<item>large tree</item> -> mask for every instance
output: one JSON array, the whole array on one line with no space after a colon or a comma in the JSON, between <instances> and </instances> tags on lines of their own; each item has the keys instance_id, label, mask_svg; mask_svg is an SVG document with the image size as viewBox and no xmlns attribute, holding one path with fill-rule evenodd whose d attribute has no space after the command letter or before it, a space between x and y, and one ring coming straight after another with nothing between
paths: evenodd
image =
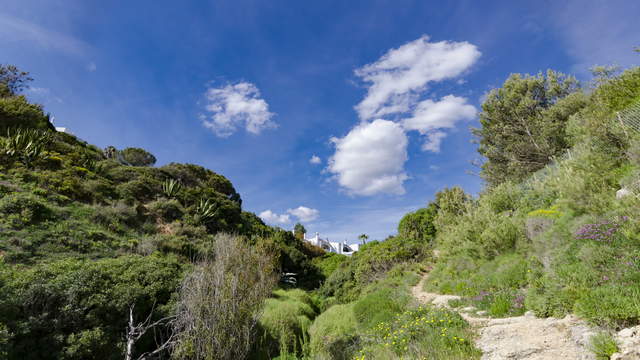
<instances>
[{"instance_id":1,"label":"large tree","mask_svg":"<svg viewBox=\"0 0 640 360\"><path fill-rule=\"evenodd\" d=\"M16 95L23 90L28 87L28 83L34 80L28 75L30 73L19 70L15 65L4 65L0 64L0 97L8 97Z\"/></svg>"},{"instance_id":2,"label":"large tree","mask_svg":"<svg viewBox=\"0 0 640 360\"><path fill-rule=\"evenodd\" d=\"M545 74L531 75L513 74L506 80L502 87L491 91L482 105L480 117L481 127L472 131L479 141L478 152L487 159L482 166L481 175L491 187L507 180L519 181L548 164L552 158L568 147L565 131L566 122L570 116L585 106L586 100L575 78L550 70Z\"/></svg>"}]
</instances>

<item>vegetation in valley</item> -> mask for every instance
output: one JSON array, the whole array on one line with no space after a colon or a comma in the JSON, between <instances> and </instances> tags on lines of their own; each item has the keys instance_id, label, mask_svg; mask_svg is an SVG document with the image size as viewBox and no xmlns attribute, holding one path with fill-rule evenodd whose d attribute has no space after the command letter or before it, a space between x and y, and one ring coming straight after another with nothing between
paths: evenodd
<instances>
[{"instance_id":1,"label":"vegetation in valley","mask_svg":"<svg viewBox=\"0 0 640 360\"><path fill-rule=\"evenodd\" d=\"M399 222L397 234L382 241L369 241L350 257L327 253L303 241L304 226L297 224L294 233L265 225L256 215L242 210L242 199L228 179L198 165L173 163L156 167L156 157L142 148L96 148L69 134L54 132L41 106L29 103L20 93L29 84L28 74L9 66L0 66L0 359L133 359L143 355L188 359L434 359L477 359L481 355L474 345L475 333L456 312L418 304L409 291L426 271L431 272L425 286L432 291L463 296L454 306L471 305L493 317L520 315L530 310L542 317L574 313L607 330L640 324L640 132L625 123L624 109L640 105L640 67L615 74L600 71L593 84L581 85L572 77L552 71L535 75L514 74L486 97L480 116L480 128L474 130L484 162L479 170L487 186L477 197L456 186L443 189L423 208L408 214ZM593 351L604 359L616 350L616 342L604 332L591 340ZM283 273L294 274L278 282Z\"/></svg>"}]
</instances>

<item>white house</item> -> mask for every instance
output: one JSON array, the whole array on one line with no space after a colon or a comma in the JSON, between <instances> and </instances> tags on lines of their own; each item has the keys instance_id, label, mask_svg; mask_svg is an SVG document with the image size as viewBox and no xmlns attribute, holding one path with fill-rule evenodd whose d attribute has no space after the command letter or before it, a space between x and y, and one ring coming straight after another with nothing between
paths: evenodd
<instances>
[{"instance_id":1,"label":"white house","mask_svg":"<svg viewBox=\"0 0 640 360\"><path fill-rule=\"evenodd\" d=\"M326 251L349 256L358 251L359 247L359 244L347 244L346 241L340 242L331 242L327 239L320 238L319 233L316 232L314 237L307 237L306 232L304 235L304 240L316 246L320 247Z\"/></svg>"}]
</instances>

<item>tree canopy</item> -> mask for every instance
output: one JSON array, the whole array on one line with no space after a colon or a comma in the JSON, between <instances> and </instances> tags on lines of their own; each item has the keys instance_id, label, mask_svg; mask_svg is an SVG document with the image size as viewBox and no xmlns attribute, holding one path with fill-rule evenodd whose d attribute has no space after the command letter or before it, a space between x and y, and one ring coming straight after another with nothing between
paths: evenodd
<instances>
[{"instance_id":1,"label":"tree canopy","mask_svg":"<svg viewBox=\"0 0 640 360\"><path fill-rule=\"evenodd\" d=\"M585 106L587 97L582 93L576 78L550 70L545 74L541 73L533 75L512 74L505 82L502 87L491 91L482 105L480 116L481 128L472 129L479 143L478 152L487 159L482 166L481 175L491 187L507 180L520 181L530 174L542 168L551 161L552 157L559 154L568 147L565 132L566 123L569 117Z\"/></svg>"},{"instance_id":2,"label":"tree canopy","mask_svg":"<svg viewBox=\"0 0 640 360\"><path fill-rule=\"evenodd\" d=\"M34 80L29 75L29 73L22 71L13 65L4 65L0 64L0 97L8 97L16 95L23 90L28 87L28 83Z\"/></svg>"}]
</instances>

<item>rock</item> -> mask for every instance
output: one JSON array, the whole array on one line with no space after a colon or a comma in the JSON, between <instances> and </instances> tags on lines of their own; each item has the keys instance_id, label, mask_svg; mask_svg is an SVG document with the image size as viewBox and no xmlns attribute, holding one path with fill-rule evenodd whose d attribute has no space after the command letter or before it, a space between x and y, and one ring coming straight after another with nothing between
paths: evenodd
<instances>
[{"instance_id":1,"label":"rock","mask_svg":"<svg viewBox=\"0 0 640 360\"><path fill-rule=\"evenodd\" d=\"M489 313L487 311L481 310L483 311L478 311L477 314L479 316L485 316Z\"/></svg>"},{"instance_id":2,"label":"rock","mask_svg":"<svg viewBox=\"0 0 640 360\"><path fill-rule=\"evenodd\" d=\"M640 325L638 326L624 329L618 332L616 338L618 345L619 351L612 355L611 359L624 360L640 360Z\"/></svg>"},{"instance_id":3,"label":"rock","mask_svg":"<svg viewBox=\"0 0 640 360\"><path fill-rule=\"evenodd\" d=\"M622 188L616 192L616 199L621 199L628 196L633 194L634 193L626 188Z\"/></svg>"},{"instance_id":4,"label":"rock","mask_svg":"<svg viewBox=\"0 0 640 360\"><path fill-rule=\"evenodd\" d=\"M536 317L534 312L530 310L526 312L525 311L524 317L530 318L534 318Z\"/></svg>"},{"instance_id":5,"label":"rock","mask_svg":"<svg viewBox=\"0 0 640 360\"><path fill-rule=\"evenodd\" d=\"M467 306L469 307L465 307L461 309L461 311L468 312L472 312L476 310L476 308L472 306Z\"/></svg>"}]
</instances>

